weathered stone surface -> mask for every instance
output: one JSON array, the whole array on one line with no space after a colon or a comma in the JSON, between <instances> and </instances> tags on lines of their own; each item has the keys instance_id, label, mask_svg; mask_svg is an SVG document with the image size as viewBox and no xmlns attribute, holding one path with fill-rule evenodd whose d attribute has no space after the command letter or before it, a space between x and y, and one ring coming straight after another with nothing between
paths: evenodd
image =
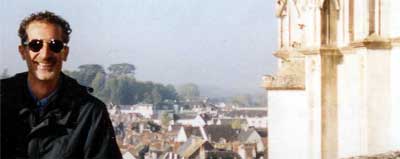
<instances>
[{"instance_id":1,"label":"weathered stone surface","mask_svg":"<svg viewBox=\"0 0 400 159\"><path fill-rule=\"evenodd\" d=\"M304 89L304 78L303 78L296 75L275 76L267 75L263 77L264 83L263 85L268 89L272 89L270 90L277 89Z\"/></svg>"},{"instance_id":2,"label":"weathered stone surface","mask_svg":"<svg viewBox=\"0 0 400 159\"><path fill-rule=\"evenodd\" d=\"M263 86L268 89L272 90L275 89L275 90L280 89L304 89L305 87L305 69L304 58L302 57L290 57L290 54L295 54L293 53L280 53L280 55L287 55L286 58L281 58L286 60L280 60L280 66L278 72L274 75L267 75L263 77Z\"/></svg>"},{"instance_id":3,"label":"weathered stone surface","mask_svg":"<svg viewBox=\"0 0 400 159\"><path fill-rule=\"evenodd\" d=\"M346 158L344 159L400 159L400 150L398 151L394 151L381 154L374 155L370 156L361 156Z\"/></svg>"}]
</instances>

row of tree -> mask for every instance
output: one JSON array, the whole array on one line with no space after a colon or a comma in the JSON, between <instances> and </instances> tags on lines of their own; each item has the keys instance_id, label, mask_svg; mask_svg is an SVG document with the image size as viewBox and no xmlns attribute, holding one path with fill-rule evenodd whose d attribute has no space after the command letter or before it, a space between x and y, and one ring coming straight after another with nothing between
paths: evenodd
<instances>
[{"instance_id":1,"label":"row of tree","mask_svg":"<svg viewBox=\"0 0 400 159\"><path fill-rule=\"evenodd\" d=\"M83 85L88 86L93 88L94 90L93 94L102 100L107 103L111 102L115 104L130 105L142 102L147 103L158 104L166 100L178 100L178 95L173 85L165 85L148 81L147 82L137 81L134 75L136 69L134 65L126 63L122 63L120 64L113 64L108 67L108 73L101 65L95 64L87 64L79 66L78 70L72 71L64 70L64 74L65 73L72 77L76 79Z\"/></svg>"}]
</instances>

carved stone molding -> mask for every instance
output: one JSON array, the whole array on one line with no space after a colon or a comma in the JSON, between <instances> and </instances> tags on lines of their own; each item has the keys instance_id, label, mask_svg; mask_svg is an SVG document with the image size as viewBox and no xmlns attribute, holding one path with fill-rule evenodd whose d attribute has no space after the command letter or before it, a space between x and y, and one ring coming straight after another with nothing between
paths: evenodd
<instances>
[{"instance_id":1,"label":"carved stone molding","mask_svg":"<svg viewBox=\"0 0 400 159\"><path fill-rule=\"evenodd\" d=\"M392 40L388 39L389 38L384 38L374 33L375 34L372 34L363 40L361 41L357 41L350 44L351 47L357 48L361 47L365 47L368 49L391 49L392 47Z\"/></svg>"},{"instance_id":2,"label":"carved stone molding","mask_svg":"<svg viewBox=\"0 0 400 159\"><path fill-rule=\"evenodd\" d=\"M287 61L280 61L282 62L277 74L273 75L265 75L263 78L263 87L264 87L269 90L304 90L305 86L305 66L303 57L298 59L291 59Z\"/></svg>"},{"instance_id":3,"label":"carved stone molding","mask_svg":"<svg viewBox=\"0 0 400 159\"><path fill-rule=\"evenodd\" d=\"M300 52L300 49L290 49L290 50L285 48L281 48L283 49L278 50L274 53L272 54L276 57L282 59L286 61L292 58L301 58L305 56Z\"/></svg>"},{"instance_id":4,"label":"carved stone molding","mask_svg":"<svg viewBox=\"0 0 400 159\"><path fill-rule=\"evenodd\" d=\"M339 48L335 46L322 46L320 49L321 56L322 55L329 55L336 56L340 56L342 55Z\"/></svg>"},{"instance_id":5,"label":"carved stone molding","mask_svg":"<svg viewBox=\"0 0 400 159\"><path fill-rule=\"evenodd\" d=\"M276 0L276 16L278 17L282 17L286 15L285 13L287 5L287 0Z\"/></svg>"},{"instance_id":6,"label":"carved stone molding","mask_svg":"<svg viewBox=\"0 0 400 159\"><path fill-rule=\"evenodd\" d=\"M304 90L305 88L304 79L301 78L303 77L299 77L295 75L288 76L290 75L282 76L276 76L270 75L266 75L264 76L263 77L263 87L267 89L268 90Z\"/></svg>"},{"instance_id":7,"label":"carved stone molding","mask_svg":"<svg viewBox=\"0 0 400 159\"><path fill-rule=\"evenodd\" d=\"M400 37L396 37L394 38L391 39L392 46L400 46Z\"/></svg>"}]
</instances>

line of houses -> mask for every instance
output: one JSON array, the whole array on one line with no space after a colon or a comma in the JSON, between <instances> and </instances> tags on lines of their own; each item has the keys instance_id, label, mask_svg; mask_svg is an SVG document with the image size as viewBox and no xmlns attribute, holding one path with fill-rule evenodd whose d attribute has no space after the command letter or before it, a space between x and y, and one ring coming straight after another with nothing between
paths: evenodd
<instances>
[{"instance_id":1,"label":"line of houses","mask_svg":"<svg viewBox=\"0 0 400 159\"><path fill-rule=\"evenodd\" d=\"M110 105L109 111L115 130L118 143L124 155L124 159L149 158L177 159L196 158L238 158L258 158L266 159L268 150L267 112L266 107L254 108L248 108L229 106L225 104L211 104L203 102L193 102L180 106L176 105L168 106L154 106L150 104L139 104L130 106Z\"/></svg>"}]
</instances>

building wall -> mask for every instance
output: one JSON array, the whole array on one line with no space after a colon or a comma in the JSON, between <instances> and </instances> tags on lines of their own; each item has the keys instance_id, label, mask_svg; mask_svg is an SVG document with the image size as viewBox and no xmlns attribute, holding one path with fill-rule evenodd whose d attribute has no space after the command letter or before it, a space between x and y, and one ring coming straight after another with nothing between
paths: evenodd
<instances>
[{"instance_id":1,"label":"building wall","mask_svg":"<svg viewBox=\"0 0 400 159\"><path fill-rule=\"evenodd\" d=\"M400 118L400 70L399 72L400 64L400 46L397 46L393 48L391 55L392 55L391 60L391 93L392 97L391 118L391 133L390 135L392 139L393 143L391 144L392 148L392 150L399 150L400 148L400 128L399 124Z\"/></svg>"},{"instance_id":2,"label":"building wall","mask_svg":"<svg viewBox=\"0 0 400 159\"><path fill-rule=\"evenodd\" d=\"M390 131L390 107L391 103L390 88L390 50L381 50L368 50L367 54L364 55L365 61L365 96L366 103L367 109L368 129L368 154L375 154L385 152L390 150L390 142L388 138Z\"/></svg>"},{"instance_id":3,"label":"building wall","mask_svg":"<svg viewBox=\"0 0 400 159\"><path fill-rule=\"evenodd\" d=\"M397 89L394 89L398 82L396 73L392 69L398 67L398 62L392 62L396 55L397 50L385 49L367 49L362 47L343 51L341 60L337 67L337 92L338 138L338 157L341 158L364 155L371 155L390 151L395 149L393 145L399 144L398 140L395 134L399 132L399 126L394 124L398 119L398 114L400 113L396 99L392 99L396 94ZM306 68L310 73L311 68Z\"/></svg>"},{"instance_id":4,"label":"building wall","mask_svg":"<svg viewBox=\"0 0 400 159\"><path fill-rule=\"evenodd\" d=\"M309 136L310 136L309 142L311 143L310 148L311 159L319 159L321 156L321 69L320 56L316 54L311 55L307 55L305 59L305 67L308 69L305 69L306 77L305 86L306 84L306 93L308 106L311 112L310 117L311 117L309 122L311 127L310 128L310 132Z\"/></svg>"},{"instance_id":5,"label":"building wall","mask_svg":"<svg viewBox=\"0 0 400 159\"><path fill-rule=\"evenodd\" d=\"M196 118L192 119L180 119L176 121L176 123L184 125L189 125L197 127L206 125L206 123L200 116L196 116Z\"/></svg>"},{"instance_id":6,"label":"building wall","mask_svg":"<svg viewBox=\"0 0 400 159\"><path fill-rule=\"evenodd\" d=\"M247 122L248 126L252 126L258 128L267 128L267 126L268 118L266 117L246 117Z\"/></svg>"},{"instance_id":7,"label":"building wall","mask_svg":"<svg viewBox=\"0 0 400 159\"><path fill-rule=\"evenodd\" d=\"M363 90L364 83L362 82L364 78L363 75L363 62L362 55L366 55L366 49L358 49L356 54L352 51L348 52L344 52L341 64L338 67L338 117L338 122L339 132L338 136L339 140L339 157L341 158L357 156L363 153L361 152L366 152L366 147L363 145L366 145L366 118L365 114L367 109L364 107L363 98L364 91Z\"/></svg>"},{"instance_id":8,"label":"building wall","mask_svg":"<svg viewBox=\"0 0 400 159\"><path fill-rule=\"evenodd\" d=\"M309 142L310 112L308 105L306 103L306 95L304 90L289 90L285 91L279 90L271 90L268 92L269 118L268 126L269 128L269 153L269 158L280 159L294 158L299 159L310 159L310 147L311 143Z\"/></svg>"}]
</instances>

